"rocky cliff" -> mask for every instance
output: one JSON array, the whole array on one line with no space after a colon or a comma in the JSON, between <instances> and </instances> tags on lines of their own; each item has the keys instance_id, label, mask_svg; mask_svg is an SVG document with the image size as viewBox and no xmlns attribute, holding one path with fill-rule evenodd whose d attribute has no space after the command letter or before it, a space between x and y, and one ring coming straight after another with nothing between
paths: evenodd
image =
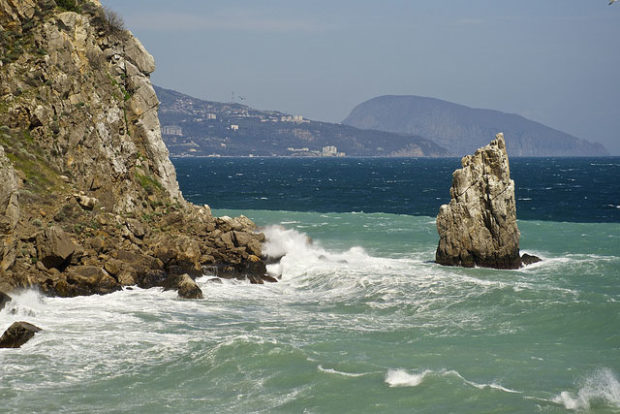
<instances>
[{"instance_id":1,"label":"rocky cliff","mask_svg":"<svg viewBox=\"0 0 620 414\"><path fill-rule=\"evenodd\" d=\"M197 276L206 265L219 269L220 275L242 277L249 274L255 282L261 282L265 267L260 257L262 236L249 219L213 218L208 208L191 205L183 199L161 135L157 112L158 101L149 78L155 67L153 58L130 32L124 29L118 16L104 9L97 0L0 0L0 181L0 290L35 285L50 293L65 296L113 291L124 285L136 284L147 287L163 284L168 275L186 273Z\"/></svg>"},{"instance_id":2,"label":"rocky cliff","mask_svg":"<svg viewBox=\"0 0 620 414\"><path fill-rule=\"evenodd\" d=\"M477 266L511 269L521 267L521 260L519 253L519 232L516 219L516 205L514 193L514 183L510 178L509 163L503 134L499 133L490 144L477 150L474 155L466 155L461 162L463 168L454 171L452 186L450 190L451 199L449 204L441 206L436 222L440 239L436 254L436 262L440 264L470 267Z\"/></svg>"}]
</instances>

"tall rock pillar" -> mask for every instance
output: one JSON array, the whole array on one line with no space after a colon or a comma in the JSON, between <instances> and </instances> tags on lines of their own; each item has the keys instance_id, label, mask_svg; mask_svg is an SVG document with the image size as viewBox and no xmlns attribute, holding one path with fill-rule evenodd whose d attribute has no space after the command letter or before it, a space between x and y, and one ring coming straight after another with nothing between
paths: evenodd
<instances>
[{"instance_id":1,"label":"tall rock pillar","mask_svg":"<svg viewBox=\"0 0 620 414\"><path fill-rule=\"evenodd\" d=\"M456 170L453 174L450 203L441 206L436 222L440 239L436 254L436 262L443 265L471 267L478 266L505 269L521 268L521 259L519 255L519 232L516 220L516 205L514 191L514 181L510 179L509 163L503 134L499 133L490 144L477 150L474 155L467 155L461 159L462 168Z\"/></svg>"}]
</instances>

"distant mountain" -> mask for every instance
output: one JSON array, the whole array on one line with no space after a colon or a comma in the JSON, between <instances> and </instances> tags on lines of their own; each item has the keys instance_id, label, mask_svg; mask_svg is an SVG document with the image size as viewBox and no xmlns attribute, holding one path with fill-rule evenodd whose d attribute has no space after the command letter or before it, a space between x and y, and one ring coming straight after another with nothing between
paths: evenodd
<instances>
[{"instance_id":1,"label":"distant mountain","mask_svg":"<svg viewBox=\"0 0 620 414\"><path fill-rule=\"evenodd\" d=\"M591 156L608 155L607 151L601 144L589 142L515 114L510 114L488 109L477 109L433 98L414 96L380 96L367 101L356 107L342 123L359 128L372 129L423 136L450 150L454 155L463 156L486 144L499 132L503 132L506 139L508 151L511 156Z\"/></svg>"},{"instance_id":2,"label":"distant mountain","mask_svg":"<svg viewBox=\"0 0 620 414\"><path fill-rule=\"evenodd\" d=\"M160 104L159 115L164 140L172 156L205 156L212 155L235 156L393 156L446 156L448 151L429 140L421 137L382 131L363 130L346 125L312 121L303 118L275 111L258 111L242 104L205 101L171 90L155 87Z\"/></svg>"}]
</instances>

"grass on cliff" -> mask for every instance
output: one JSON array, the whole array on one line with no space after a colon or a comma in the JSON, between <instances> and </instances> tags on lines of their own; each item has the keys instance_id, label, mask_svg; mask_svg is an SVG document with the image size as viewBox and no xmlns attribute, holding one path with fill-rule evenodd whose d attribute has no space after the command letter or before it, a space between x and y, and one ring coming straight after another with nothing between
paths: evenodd
<instances>
[{"instance_id":1,"label":"grass on cliff","mask_svg":"<svg viewBox=\"0 0 620 414\"><path fill-rule=\"evenodd\" d=\"M4 148L6 156L11 162L16 170L22 172L22 177L25 181L25 187L32 192L39 193L45 192L57 188L62 185L58 172L47 163L42 155L33 146L34 141L28 130L24 130L16 134L11 132L9 128L2 126L0 129L0 143Z\"/></svg>"},{"instance_id":2,"label":"grass on cliff","mask_svg":"<svg viewBox=\"0 0 620 414\"><path fill-rule=\"evenodd\" d=\"M163 192L164 188L160 182L151 176L146 174L142 174L136 171L134 174L136 180L150 196L156 192Z\"/></svg>"}]
</instances>

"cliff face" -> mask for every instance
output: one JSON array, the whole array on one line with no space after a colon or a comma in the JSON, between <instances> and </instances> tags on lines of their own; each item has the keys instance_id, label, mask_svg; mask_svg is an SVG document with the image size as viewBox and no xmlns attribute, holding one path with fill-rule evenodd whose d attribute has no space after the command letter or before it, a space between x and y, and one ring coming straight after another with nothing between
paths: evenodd
<instances>
[{"instance_id":1,"label":"cliff face","mask_svg":"<svg viewBox=\"0 0 620 414\"><path fill-rule=\"evenodd\" d=\"M80 14L55 8L52 1L23 1L1 0L0 5L0 23L4 28L3 68L0 72L0 94L2 98L0 121L12 131L5 131L4 147L12 147L11 143L22 140L22 147L40 162L69 177L80 189L89 190L94 186L94 195L102 200L110 211L120 212L134 210L139 203L140 191L131 178L137 174L151 176L161 184L171 198L181 199L174 171L161 137L157 112L158 102L148 76L155 68L153 59L134 36L109 22L97 3L87 3L84 8L90 13Z\"/></svg>"},{"instance_id":2,"label":"cliff face","mask_svg":"<svg viewBox=\"0 0 620 414\"><path fill-rule=\"evenodd\" d=\"M462 160L462 168L453 172L453 182L450 191L451 199L449 204L441 206L437 219L437 227L440 239L436 254L436 262L445 265L453 265L469 267L478 266L500 268L518 268L522 265L519 253L519 232L516 219L516 205L514 193L514 183L510 178L509 163L503 134L499 133L490 144L477 150L474 155L465 156Z\"/></svg>"},{"instance_id":3,"label":"cliff face","mask_svg":"<svg viewBox=\"0 0 620 414\"><path fill-rule=\"evenodd\" d=\"M0 202L0 257L1 263L0 288L37 285L53 293L68 295L111 291L125 284L157 285L170 273L185 271L198 273L205 264L228 268L228 274L241 275L249 267L260 270L260 235L255 235L250 220L218 219L210 216L210 210L190 205L183 199L161 135L157 111L159 104L149 78L155 67L153 58L115 15L105 11L97 0L62 1L60 7L52 0L0 0ZM232 230L249 236L238 241Z\"/></svg>"}]
</instances>

